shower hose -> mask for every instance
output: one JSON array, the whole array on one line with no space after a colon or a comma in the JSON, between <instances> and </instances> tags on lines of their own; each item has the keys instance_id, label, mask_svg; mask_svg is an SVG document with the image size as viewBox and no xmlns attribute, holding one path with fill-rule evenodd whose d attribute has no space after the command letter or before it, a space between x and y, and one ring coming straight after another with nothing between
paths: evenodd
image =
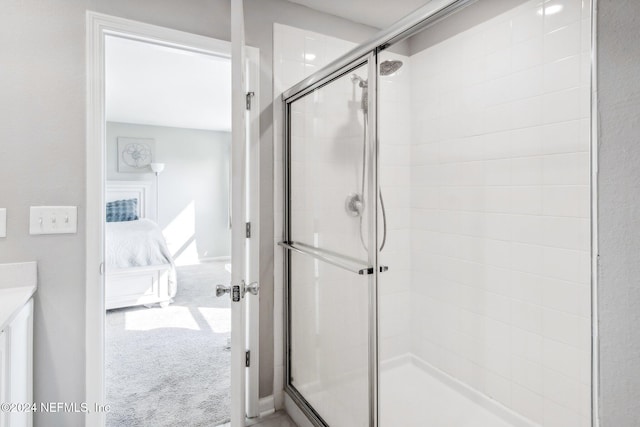
<instances>
[{"instance_id":1,"label":"shower hose","mask_svg":"<svg viewBox=\"0 0 640 427\"><path fill-rule=\"evenodd\" d=\"M362 180L361 193L364 201L365 188L366 166L367 128L368 130L368 113L363 109L364 125L363 147L362 164ZM379 187L379 196L383 222L383 236L381 245L378 251L382 251L386 243L387 231L386 215L383 197L381 189ZM364 216L360 214L360 239L365 251L369 251L364 240L364 236L362 228Z\"/></svg>"}]
</instances>

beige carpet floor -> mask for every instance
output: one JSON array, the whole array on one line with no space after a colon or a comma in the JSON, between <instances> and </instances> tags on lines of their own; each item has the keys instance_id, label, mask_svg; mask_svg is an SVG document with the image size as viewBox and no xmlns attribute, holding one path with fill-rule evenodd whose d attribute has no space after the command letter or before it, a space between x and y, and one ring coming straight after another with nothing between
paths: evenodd
<instances>
[{"instance_id":1,"label":"beige carpet floor","mask_svg":"<svg viewBox=\"0 0 640 427\"><path fill-rule=\"evenodd\" d=\"M173 304L166 308L154 307L137 307L108 311L106 318L106 386L107 400L111 405L111 411L107 416L107 427L162 426L215 426L228 421L230 402L230 352L227 345L230 334L230 302L228 297L215 298L215 284L229 284L230 276L220 261L192 266L177 267L178 291Z\"/></svg>"}]
</instances>

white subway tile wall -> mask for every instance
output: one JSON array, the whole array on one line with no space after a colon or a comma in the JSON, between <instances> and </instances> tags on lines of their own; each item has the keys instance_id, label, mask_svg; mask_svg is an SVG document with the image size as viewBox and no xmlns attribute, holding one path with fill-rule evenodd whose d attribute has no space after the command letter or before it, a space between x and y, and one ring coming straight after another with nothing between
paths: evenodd
<instances>
[{"instance_id":1,"label":"white subway tile wall","mask_svg":"<svg viewBox=\"0 0 640 427\"><path fill-rule=\"evenodd\" d=\"M410 117L409 131L410 209L409 244L411 288L394 280L384 282L387 294L405 293L410 301L410 352L542 426L590 426L590 140L589 135L590 1L575 0L544 2L531 1L403 60L410 66L391 84L381 86L381 145L385 144L384 130L400 120L394 114ZM381 323L384 331L406 321L406 307L394 307L396 320ZM410 87L409 108L395 95L389 91L404 92ZM387 182L382 171L382 192L391 191L398 182ZM404 349L382 348L383 361ZM390 306L386 314L382 304L383 316L394 317ZM404 88L399 77L410 76ZM391 273L396 265L388 260Z\"/></svg>"},{"instance_id":2,"label":"white subway tile wall","mask_svg":"<svg viewBox=\"0 0 640 427\"><path fill-rule=\"evenodd\" d=\"M379 76L379 88L378 117L385 117L378 122L379 142L379 181L384 184L381 188L381 197L384 203L386 220L386 241L379 260L380 264L390 267L388 271L379 275L379 352L382 364L410 352L412 338L410 329L411 313L411 220L411 181L415 172L410 168L412 136L411 116L408 114L411 101L411 71L406 56L389 53L384 60L401 60L404 64L395 74L387 76ZM384 224L381 218L379 222L379 236L380 242L384 235ZM379 209L379 217L383 213Z\"/></svg>"}]
</instances>

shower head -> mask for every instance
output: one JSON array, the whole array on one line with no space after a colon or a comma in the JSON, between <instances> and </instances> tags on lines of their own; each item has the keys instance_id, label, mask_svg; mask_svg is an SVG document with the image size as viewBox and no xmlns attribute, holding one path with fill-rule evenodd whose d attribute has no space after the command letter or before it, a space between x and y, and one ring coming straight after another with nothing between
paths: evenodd
<instances>
[{"instance_id":1,"label":"shower head","mask_svg":"<svg viewBox=\"0 0 640 427\"><path fill-rule=\"evenodd\" d=\"M351 81L354 83L358 82L359 87L363 89L362 91L361 104L361 108L366 115L368 111L368 79L364 79L356 74L354 73L351 77ZM393 75L396 71L402 67L403 62L398 60L387 60L380 63L380 76L388 76Z\"/></svg>"},{"instance_id":2,"label":"shower head","mask_svg":"<svg viewBox=\"0 0 640 427\"><path fill-rule=\"evenodd\" d=\"M402 67L403 63L402 61L396 60L387 60L380 63L380 75L383 76L388 76L394 73L399 69Z\"/></svg>"},{"instance_id":3,"label":"shower head","mask_svg":"<svg viewBox=\"0 0 640 427\"><path fill-rule=\"evenodd\" d=\"M380 76L390 76L403 66L403 62L399 60L387 60L380 63ZM364 79L356 74L354 73L351 77L351 82L358 82L361 88L368 88L368 79Z\"/></svg>"}]
</instances>

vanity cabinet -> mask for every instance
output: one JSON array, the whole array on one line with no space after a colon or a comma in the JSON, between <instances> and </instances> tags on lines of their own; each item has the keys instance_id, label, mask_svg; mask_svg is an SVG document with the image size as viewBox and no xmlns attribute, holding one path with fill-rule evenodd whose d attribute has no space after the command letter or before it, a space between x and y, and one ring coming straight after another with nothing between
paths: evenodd
<instances>
[{"instance_id":1,"label":"vanity cabinet","mask_svg":"<svg viewBox=\"0 0 640 427\"><path fill-rule=\"evenodd\" d=\"M33 299L29 299L26 304L18 309L12 319L0 332L0 403L4 402L12 404L25 404L33 402L33 394L32 390L33 376ZM0 427L31 427L33 417L30 410L15 410L8 412L0 410Z\"/></svg>"},{"instance_id":2,"label":"vanity cabinet","mask_svg":"<svg viewBox=\"0 0 640 427\"><path fill-rule=\"evenodd\" d=\"M9 378L7 369L8 353L9 349L7 343L8 343L7 336L9 334L4 331L0 331L0 404L8 401L7 398L9 386ZM0 411L0 427L4 427L8 426L8 413L4 411Z\"/></svg>"}]
</instances>

